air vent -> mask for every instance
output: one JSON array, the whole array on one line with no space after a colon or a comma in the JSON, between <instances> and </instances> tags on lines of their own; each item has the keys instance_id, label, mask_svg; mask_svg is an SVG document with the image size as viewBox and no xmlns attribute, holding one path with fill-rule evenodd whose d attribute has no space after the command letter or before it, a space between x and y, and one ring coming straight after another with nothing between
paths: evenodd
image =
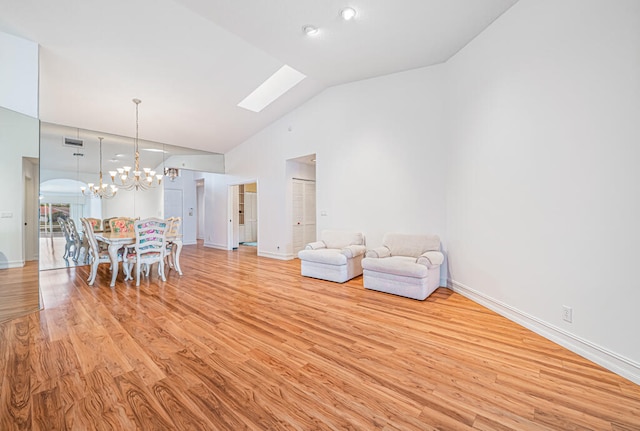
<instances>
[{"instance_id":1,"label":"air vent","mask_svg":"<svg viewBox=\"0 0 640 431\"><path fill-rule=\"evenodd\" d=\"M77 148L83 148L84 145L82 140L74 138L64 137L63 145L68 147Z\"/></svg>"}]
</instances>

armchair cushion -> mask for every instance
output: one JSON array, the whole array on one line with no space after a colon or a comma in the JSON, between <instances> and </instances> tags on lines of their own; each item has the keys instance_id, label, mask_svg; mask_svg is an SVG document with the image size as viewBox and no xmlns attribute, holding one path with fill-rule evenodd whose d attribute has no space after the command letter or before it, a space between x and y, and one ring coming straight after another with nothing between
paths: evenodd
<instances>
[{"instance_id":1,"label":"armchair cushion","mask_svg":"<svg viewBox=\"0 0 640 431\"><path fill-rule=\"evenodd\" d=\"M419 256L417 260L417 263L424 265L428 267L433 267L438 266L442 264L444 260L444 256L441 252L435 251L428 251Z\"/></svg>"},{"instance_id":2,"label":"armchair cushion","mask_svg":"<svg viewBox=\"0 0 640 431\"><path fill-rule=\"evenodd\" d=\"M321 238L327 248L340 249L350 245L364 245L364 239L363 234L359 232L355 232L331 230L323 230L321 234Z\"/></svg>"},{"instance_id":3,"label":"armchair cushion","mask_svg":"<svg viewBox=\"0 0 640 431\"><path fill-rule=\"evenodd\" d=\"M366 251L366 247L363 245L349 245L351 246L344 247L340 252L348 258L353 258L357 256L364 255Z\"/></svg>"},{"instance_id":4,"label":"armchair cushion","mask_svg":"<svg viewBox=\"0 0 640 431\"><path fill-rule=\"evenodd\" d=\"M407 256L394 256L392 257L376 259L367 259L365 268L366 270L409 277L420 278L428 277L428 268L424 265L418 265L415 258Z\"/></svg>"},{"instance_id":5,"label":"armchair cushion","mask_svg":"<svg viewBox=\"0 0 640 431\"><path fill-rule=\"evenodd\" d=\"M333 249L321 248L323 249L307 250L303 250L299 252L298 257L303 261L313 262L331 265L346 265L347 261L347 257L341 253L339 249Z\"/></svg>"},{"instance_id":6,"label":"armchair cushion","mask_svg":"<svg viewBox=\"0 0 640 431\"><path fill-rule=\"evenodd\" d=\"M417 235L392 233L390 234L386 234L383 239L383 245L387 247L390 251L392 256L410 256L417 258L426 251L440 251L440 238L436 235Z\"/></svg>"},{"instance_id":7,"label":"armchair cushion","mask_svg":"<svg viewBox=\"0 0 640 431\"><path fill-rule=\"evenodd\" d=\"M391 256L391 252L390 251L387 247L381 246L382 247L377 247L373 249L367 250L366 255L367 258L382 258Z\"/></svg>"},{"instance_id":8,"label":"armchair cushion","mask_svg":"<svg viewBox=\"0 0 640 431\"><path fill-rule=\"evenodd\" d=\"M314 250L322 248L327 248L325 243L322 241L315 241L317 242L313 242L306 245L305 249L308 250Z\"/></svg>"}]
</instances>

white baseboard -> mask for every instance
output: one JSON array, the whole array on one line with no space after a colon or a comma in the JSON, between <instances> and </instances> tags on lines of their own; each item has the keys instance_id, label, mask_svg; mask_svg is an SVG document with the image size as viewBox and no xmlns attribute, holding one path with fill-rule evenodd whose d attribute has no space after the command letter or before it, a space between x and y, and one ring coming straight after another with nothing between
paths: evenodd
<instances>
[{"instance_id":1,"label":"white baseboard","mask_svg":"<svg viewBox=\"0 0 640 431\"><path fill-rule=\"evenodd\" d=\"M208 242L204 242L203 246L207 247L224 250L228 250L226 244L219 244Z\"/></svg>"},{"instance_id":2,"label":"white baseboard","mask_svg":"<svg viewBox=\"0 0 640 431\"><path fill-rule=\"evenodd\" d=\"M183 246L186 245L197 245L197 241L190 241L186 242L183 242Z\"/></svg>"},{"instance_id":3,"label":"white baseboard","mask_svg":"<svg viewBox=\"0 0 640 431\"><path fill-rule=\"evenodd\" d=\"M287 253L279 253L267 252L258 250L258 256L276 259L281 260L291 260L295 257L293 254Z\"/></svg>"},{"instance_id":4,"label":"white baseboard","mask_svg":"<svg viewBox=\"0 0 640 431\"><path fill-rule=\"evenodd\" d=\"M25 266L25 261L21 260L18 260L14 261L0 262L0 269L20 268Z\"/></svg>"},{"instance_id":5,"label":"white baseboard","mask_svg":"<svg viewBox=\"0 0 640 431\"><path fill-rule=\"evenodd\" d=\"M577 354L592 361L617 374L635 383L640 385L640 364L572 334L551 324L494 299L463 284L450 279L448 285L453 291L462 295L475 302L484 306L493 311L568 349Z\"/></svg>"}]
</instances>

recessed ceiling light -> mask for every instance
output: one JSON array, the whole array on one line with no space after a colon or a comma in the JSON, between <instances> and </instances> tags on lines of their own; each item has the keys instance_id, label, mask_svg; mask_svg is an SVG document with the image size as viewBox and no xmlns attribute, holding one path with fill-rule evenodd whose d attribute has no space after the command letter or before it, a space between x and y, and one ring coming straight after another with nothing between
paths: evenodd
<instances>
[{"instance_id":1,"label":"recessed ceiling light","mask_svg":"<svg viewBox=\"0 0 640 431\"><path fill-rule=\"evenodd\" d=\"M341 14L342 18L348 21L356 17L356 10L350 7L345 7L347 8L342 9Z\"/></svg>"},{"instance_id":2,"label":"recessed ceiling light","mask_svg":"<svg viewBox=\"0 0 640 431\"><path fill-rule=\"evenodd\" d=\"M319 29L316 27L311 25L307 25L303 27L303 29L304 33L310 36L313 36L318 34L319 33Z\"/></svg>"}]
</instances>

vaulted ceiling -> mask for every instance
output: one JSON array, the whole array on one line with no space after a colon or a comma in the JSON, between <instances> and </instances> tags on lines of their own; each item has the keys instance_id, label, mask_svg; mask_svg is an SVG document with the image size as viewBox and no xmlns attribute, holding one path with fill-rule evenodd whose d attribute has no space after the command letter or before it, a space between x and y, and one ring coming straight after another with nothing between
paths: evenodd
<instances>
[{"instance_id":1,"label":"vaulted ceiling","mask_svg":"<svg viewBox=\"0 0 640 431\"><path fill-rule=\"evenodd\" d=\"M445 62L518 0L109 0L0 0L0 30L40 44L40 119L47 122L132 137L135 132L135 105L130 100L140 98L140 137L152 141L224 153L329 86ZM308 77L257 114L236 105L285 63ZM339 13L346 5L355 8L358 14L354 20L344 22ZM318 34L310 38L302 29L307 24L319 28Z\"/></svg>"}]
</instances>

